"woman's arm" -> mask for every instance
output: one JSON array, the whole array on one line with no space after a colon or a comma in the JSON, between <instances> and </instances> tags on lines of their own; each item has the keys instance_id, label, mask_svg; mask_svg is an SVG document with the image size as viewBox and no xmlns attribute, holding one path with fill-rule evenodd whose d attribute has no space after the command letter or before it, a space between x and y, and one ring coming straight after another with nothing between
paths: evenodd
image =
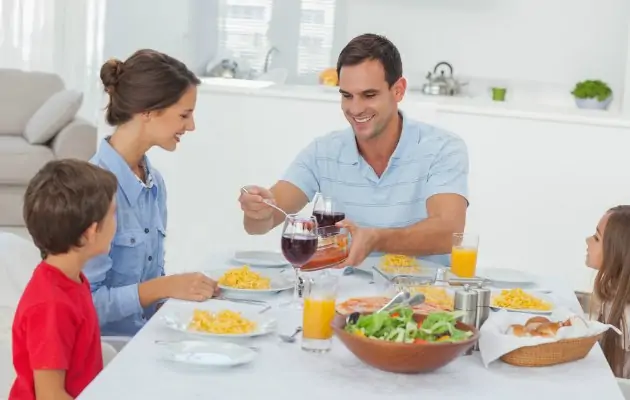
<instances>
[{"instance_id":1,"label":"woman's arm","mask_svg":"<svg viewBox=\"0 0 630 400\"><path fill-rule=\"evenodd\" d=\"M84 273L89 280L93 297L93 301L98 315L100 325L121 320L133 314L141 313L144 308L159 300L169 297L167 277L159 277L140 284L134 284L113 288L108 287L105 283L107 275L112 267L112 259L107 255L101 255L90 260L84 269Z\"/></svg>"}]
</instances>

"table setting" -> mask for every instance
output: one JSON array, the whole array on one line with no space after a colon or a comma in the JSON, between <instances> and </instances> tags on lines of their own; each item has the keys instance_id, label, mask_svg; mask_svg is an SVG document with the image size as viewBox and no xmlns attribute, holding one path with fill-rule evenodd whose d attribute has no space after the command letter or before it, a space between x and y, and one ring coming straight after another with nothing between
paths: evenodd
<instances>
[{"instance_id":1,"label":"table setting","mask_svg":"<svg viewBox=\"0 0 630 400\"><path fill-rule=\"evenodd\" d=\"M465 398L555 399L568 390L584 398L595 397L617 400L624 399L596 339L610 327L587 320L573 292L561 282L506 268L477 268L478 236L468 233L454 234L451 266L444 266L426 260L394 254L372 255L357 267L338 268L347 257L351 237L348 231L333 224L340 218L339 211L324 207L309 215L287 215L279 244L282 251L240 250L212 257L212 267L200 271L218 281L220 296L202 303L169 300L78 398L85 400L120 398L235 398L315 399L326 398L405 399L421 396L432 398ZM521 362L526 355L531 363Z\"/></svg>"}]
</instances>

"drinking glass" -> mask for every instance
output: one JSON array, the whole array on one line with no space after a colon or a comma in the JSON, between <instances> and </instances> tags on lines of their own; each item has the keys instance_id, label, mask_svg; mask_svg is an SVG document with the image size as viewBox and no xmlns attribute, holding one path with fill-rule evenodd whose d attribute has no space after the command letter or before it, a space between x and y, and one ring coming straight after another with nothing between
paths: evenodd
<instances>
[{"instance_id":1,"label":"drinking glass","mask_svg":"<svg viewBox=\"0 0 630 400\"><path fill-rule=\"evenodd\" d=\"M316 352L326 352L331 349L333 333L331 325L335 316L335 305L338 287L339 277L330 273L327 269L316 273L310 273L305 280L304 293L304 306L302 326L303 326L302 339L302 349L307 351Z\"/></svg>"},{"instance_id":2,"label":"drinking glass","mask_svg":"<svg viewBox=\"0 0 630 400\"><path fill-rule=\"evenodd\" d=\"M333 226L337 223L345 219L345 213L341 204L332 197L317 193L314 199L313 213L312 215L316 217L319 227Z\"/></svg>"},{"instance_id":3,"label":"drinking glass","mask_svg":"<svg viewBox=\"0 0 630 400\"><path fill-rule=\"evenodd\" d=\"M459 277L470 278L475 277L478 251L479 237L478 235L470 233L455 233L453 236L453 240L451 256L451 272Z\"/></svg>"},{"instance_id":4,"label":"drinking glass","mask_svg":"<svg viewBox=\"0 0 630 400\"><path fill-rule=\"evenodd\" d=\"M289 214L285 219L282 232L281 245L282 252L284 256L292 265L296 276L293 300L286 305L292 308L300 309L301 305L300 300L302 292L302 281L299 272L300 268L310 260L315 253L318 245L317 226L316 218L312 216L303 216L295 214Z\"/></svg>"}]
</instances>

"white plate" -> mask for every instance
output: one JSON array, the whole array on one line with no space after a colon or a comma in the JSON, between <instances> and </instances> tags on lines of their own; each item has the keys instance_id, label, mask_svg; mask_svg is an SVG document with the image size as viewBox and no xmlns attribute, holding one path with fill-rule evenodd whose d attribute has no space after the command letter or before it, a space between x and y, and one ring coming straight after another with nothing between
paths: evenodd
<instances>
[{"instance_id":1,"label":"white plate","mask_svg":"<svg viewBox=\"0 0 630 400\"><path fill-rule=\"evenodd\" d=\"M164 358L170 361L202 366L216 366L227 367L240 365L249 363L254 360L257 354L254 350L234 343L224 342L200 341L179 341L161 344L164 346Z\"/></svg>"},{"instance_id":2,"label":"white plate","mask_svg":"<svg viewBox=\"0 0 630 400\"><path fill-rule=\"evenodd\" d=\"M553 299L539 291L529 291L525 290L525 292L534 296L552 305L550 310L543 310L521 309L516 309L500 307L496 307L492 305L492 299L501 293L501 290L497 290L491 292L491 304L490 308L493 310L505 310L511 312L515 312L531 314L540 315L548 315L553 313L556 308L555 303Z\"/></svg>"},{"instance_id":3,"label":"white plate","mask_svg":"<svg viewBox=\"0 0 630 400\"><path fill-rule=\"evenodd\" d=\"M480 270L477 274L479 276L494 282L502 283L515 284L533 284L536 280L534 276L528 273L522 271L510 269L502 268L485 268Z\"/></svg>"},{"instance_id":4,"label":"white plate","mask_svg":"<svg viewBox=\"0 0 630 400\"><path fill-rule=\"evenodd\" d=\"M251 268L251 270L261 275L270 279L270 289L244 289L221 285L218 285L222 292L229 296L231 294L270 294L293 289L295 285L291 279L294 274L292 271L282 272L278 270L271 270L267 269L261 270L256 270L256 268ZM215 269L202 272L206 275L216 281L228 270L238 268L238 267L229 268L225 268Z\"/></svg>"},{"instance_id":5,"label":"white plate","mask_svg":"<svg viewBox=\"0 0 630 400\"><path fill-rule=\"evenodd\" d=\"M224 309L228 309L241 312L243 317L256 322L257 326L255 330L249 333L237 334L224 334L200 332L188 329L188 325L192 319L193 314L192 310L188 312L173 312L161 315L161 319L167 327L177 331L196 336L219 338L242 338L260 336L274 332L277 327L277 321L272 318L266 317L255 312L238 310L240 309L234 302L226 306L226 302L219 302L222 306L218 308L211 309L203 307L205 311L216 312Z\"/></svg>"},{"instance_id":6,"label":"white plate","mask_svg":"<svg viewBox=\"0 0 630 400\"><path fill-rule=\"evenodd\" d=\"M236 251L233 257L234 261L240 264L246 264L250 266L267 267L280 267L289 265L289 263L280 252L266 251Z\"/></svg>"}]
</instances>

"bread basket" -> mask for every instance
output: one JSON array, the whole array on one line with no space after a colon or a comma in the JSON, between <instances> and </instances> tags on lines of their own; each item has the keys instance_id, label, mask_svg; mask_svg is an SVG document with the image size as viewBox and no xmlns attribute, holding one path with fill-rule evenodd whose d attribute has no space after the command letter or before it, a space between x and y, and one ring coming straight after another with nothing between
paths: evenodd
<instances>
[{"instance_id":1,"label":"bread basket","mask_svg":"<svg viewBox=\"0 0 630 400\"><path fill-rule=\"evenodd\" d=\"M541 367L555 365L575 361L585 358L595 344L603 334L593 336L578 338L564 339L554 342L541 344L533 346L522 347L512 351L500 357L502 361L510 365L526 367Z\"/></svg>"}]
</instances>

